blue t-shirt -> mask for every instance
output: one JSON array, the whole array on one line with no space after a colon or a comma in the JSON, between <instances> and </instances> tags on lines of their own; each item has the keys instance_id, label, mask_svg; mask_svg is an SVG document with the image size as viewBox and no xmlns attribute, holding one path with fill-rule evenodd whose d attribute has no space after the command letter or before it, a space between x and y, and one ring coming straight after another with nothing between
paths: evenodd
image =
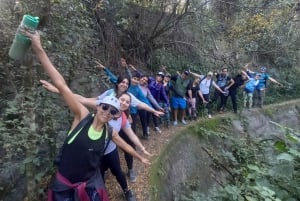
<instances>
[{"instance_id":1,"label":"blue t-shirt","mask_svg":"<svg viewBox=\"0 0 300 201\"><path fill-rule=\"evenodd\" d=\"M245 87L245 91L248 93L254 93L254 91L256 87L259 83L259 80L255 80L254 78L249 78L249 80L246 84Z\"/></svg>"},{"instance_id":2,"label":"blue t-shirt","mask_svg":"<svg viewBox=\"0 0 300 201\"><path fill-rule=\"evenodd\" d=\"M270 76L269 74L265 73L261 73L261 74L258 85L257 84L257 89L260 90L267 88L266 87L266 83Z\"/></svg>"}]
</instances>

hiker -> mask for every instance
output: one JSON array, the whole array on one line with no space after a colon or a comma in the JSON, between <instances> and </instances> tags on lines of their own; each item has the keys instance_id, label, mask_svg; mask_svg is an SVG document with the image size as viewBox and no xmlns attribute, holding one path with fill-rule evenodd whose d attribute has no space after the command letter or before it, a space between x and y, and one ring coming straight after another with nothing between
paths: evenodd
<instances>
[{"instance_id":1,"label":"hiker","mask_svg":"<svg viewBox=\"0 0 300 201\"><path fill-rule=\"evenodd\" d=\"M258 86L261 75L260 73L256 73L254 77L255 78L250 77L246 72L242 71L242 73L245 77L246 75L246 82L243 94L244 98L244 108L246 108L248 102L248 108L251 109L253 105L253 94L255 90L256 87Z\"/></svg>"},{"instance_id":2,"label":"hiker","mask_svg":"<svg viewBox=\"0 0 300 201\"><path fill-rule=\"evenodd\" d=\"M247 79L246 75L243 74L241 70L233 79L234 80L234 84L228 89L229 91L229 95L227 96L225 96L225 105L226 105L228 97L232 98L231 99L233 110L236 115L237 111L237 107L238 109L237 100L237 92L238 88L242 88L245 84L246 79Z\"/></svg>"},{"instance_id":3,"label":"hiker","mask_svg":"<svg viewBox=\"0 0 300 201\"><path fill-rule=\"evenodd\" d=\"M169 99L167 95L163 84L164 74L163 72L158 72L155 78L150 76L149 78L148 76L148 87L151 93L155 99L159 104L161 108L168 108L167 111L169 111L170 106ZM159 121L158 117L151 115L153 116L154 130L159 133L163 133L162 132L159 127L158 122Z\"/></svg>"},{"instance_id":4,"label":"hiker","mask_svg":"<svg viewBox=\"0 0 300 201\"><path fill-rule=\"evenodd\" d=\"M197 105L197 96L202 97L202 100L204 100L204 99L199 87L200 79L201 78L195 78L192 84L191 86L190 84L190 89L192 92L192 98L188 100L188 111L189 119L192 120L196 120L197 118L196 103Z\"/></svg>"},{"instance_id":5,"label":"hiker","mask_svg":"<svg viewBox=\"0 0 300 201\"><path fill-rule=\"evenodd\" d=\"M216 77L216 84L221 88L224 93L222 93L218 90L215 90L214 92L214 96L212 102L216 102L219 97L221 98L220 103L217 108L217 110L219 113L223 113L225 109L226 105L225 104L226 95L227 97L229 94L229 88L234 84L234 80L229 76L227 67L223 67L221 70L221 73L215 73Z\"/></svg>"},{"instance_id":6,"label":"hiker","mask_svg":"<svg viewBox=\"0 0 300 201\"><path fill-rule=\"evenodd\" d=\"M71 200L72 201L78 200L83 201L89 200L94 201L108 201L108 198L99 168L106 144L111 140L123 149L133 155L145 164L150 164L149 160L142 157L117 134L117 132L107 125L107 122L113 118L119 111L120 107L120 103L118 99L114 97L107 97L97 102L97 110L94 115L90 114L89 110L75 98L73 93L66 83L63 77L53 65L43 48L40 41L40 36L37 31L34 33L24 32L31 40L32 48L41 63L43 68L47 73L55 86L74 115L74 118L65 142L60 153L60 159L57 164L58 166L58 171L54 180L51 185L49 192L48 200L59 201Z\"/></svg>"},{"instance_id":7,"label":"hiker","mask_svg":"<svg viewBox=\"0 0 300 201\"><path fill-rule=\"evenodd\" d=\"M271 77L267 72L266 74L267 69L265 66L261 66L260 68L260 72L255 72L251 70L248 68L250 64L246 66L245 69L248 74L253 77L255 74L259 73L261 74L258 85L257 86L255 90L256 95L257 93L257 97L255 100L254 106L255 105L261 108L262 108L264 102L267 85L267 80L270 80L271 82L279 85L282 86L282 84L275 79Z\"/></svg>"},{"instance_id":8,"label":"hiker","mask_svg":"<svg viewBox=\"0 0 300 201\"><path fill-rule=\"evenodd\" d=\"M171 118L170 120L171 107L166 104L163 105L164 113L165 113L162 117L161 115L161 120L163 124L165 124L167 128L170 128L170 124ZM171 74L167 72L164 78L163 83L164 88L168 99L170 104L170 88L171 84L170 80L171 78Z\"/></svg>"},{"instance_id":9,"label":"hiker","mask_svg":"<svg viewBox=\"0 0 300 201\"><path fill-rule=\"evenodd\" d=\"M185 70L180 74L176 73L178 74L171 76L171 85L170 90L172 94L171 97L171 106L173 110L174 119L174 123L173 124L175 127L178 123L178 113L181 112L181 123L185 125L188 123L185 120L186 110L187 106L186 99L186 95L188 95L188 99L192 99L192 93L190 89L189 90L189 86L191 83L189 79L188 80L189 72L190 71Z\"/></svg>"},{"instance_id":10,"label":"hiker","mask_svg":"<svg viewBox=\"0 0 300 201\"><path fill-rule=\"evenodd\" d=\"M208 116L208 118L212 118L211 107L210 95L211 89L210 91L211 87L212 86L221 93L224 93L224 91L217 85L213 79L213 72L210 71L206 74L208 75L202 75L192 72L189 73L195 77L201 78L200 79L199 84L200 92L201 92L199 95L202 101L202 102L207 110Z\"/></svg>"},{"instance_id":11,"label":"hiker","mask_svg":"<svg viewBox=\"0 0 300 201\"><path fill-rule=\"evenodd\" d=\"M145 155L150 156L152 155L148 152L147 152L145 148L139 140L132 129L128 121L126 114L129 114L129 108L131 97L128 93L125 92L119 96L120 108L120 113L116 114L113 119L108 122L108 123L113 129L117 131L124 140L133 147L136 145ZM103 177L106 170L109 168L114 176L115 176L123 191L125 197L127 201L136 201L133 193L128 187L127 183L126 178L122 170L120 163L119 154L117 149L116 144L110 141L107 146L105 150L101 165L101 173ZM90 108L96 109L97 101L100 101L90 98L86 98L77 94L76 93L76 97L81 103ZM59 93L57 89L51 84L45 80L41 80L43 87L52 92ZM125 161L133 159L127 157L127 159L125 154ZM133 171L131 166L130 171ZM131 161L131 165L134 163Z\"/></svg>"}]
</instances>

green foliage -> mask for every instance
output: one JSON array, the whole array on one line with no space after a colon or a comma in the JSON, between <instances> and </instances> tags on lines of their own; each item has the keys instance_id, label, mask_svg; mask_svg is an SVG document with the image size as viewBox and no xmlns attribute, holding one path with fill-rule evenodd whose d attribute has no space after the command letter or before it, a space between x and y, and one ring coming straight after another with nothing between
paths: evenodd
<instances>
[{"instance_id":1,"label":"green foliage","mask_svg":"<svg viewBox=\"0 0 300 201\"><path fill-rule=\"evenodd\" d=\"M299 150L300 136L299 131L296 131L290 128L282 127L282 129L287 131L285 137L281 139L276 138L268 140L264 140L244 138L240 137L240 139L232 138L228 138L231 142L231 147L229 151L224 151L217 156L214 162L221 163L223 168L227 171L231 172L232 178L228 183L221 187L215 188L206 197L198 192L199 188L193 188L197 185L197 181L193 187L189 187L189 183L185 185L187 189L185 194L181 196L180 200L184 201L193 200L208 200L206 201L219 200L253 201L268 200L272 201L291 200L300 200L299 191L300 186L299 183L300 174L299 170L300 162L300 154ZM274 122L278 127L280 125Z\"/></svg>"}]
</instances>

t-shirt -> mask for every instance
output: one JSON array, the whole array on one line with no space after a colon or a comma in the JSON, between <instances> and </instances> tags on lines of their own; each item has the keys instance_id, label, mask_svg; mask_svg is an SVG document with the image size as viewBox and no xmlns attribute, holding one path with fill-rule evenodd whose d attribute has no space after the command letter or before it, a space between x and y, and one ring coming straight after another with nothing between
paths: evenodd
<instances>
[{"instance_id":1,"label":"t-shirt","mask_svg":"<svg viewBox=\"0 0 300 201\"><path fill-rule=\"evenodd\" d=\"M254 78L249 78L249 80L246 84L245 87L245 91L248 93L253 93L255 89L255 87L259 84L259 80L255 80Z\"/></svg>"},{"instance_id":2,"label":"t-shirt","mask_svg":"<svg viewBox=\"0 0 300 201\"><path fill-rule=\"evenodd\" d=\"M258 85L257 84L257 89L260 90L264 89L265 87L266 89L266 83L270 76L269 74L265 73L261 73L261 74Z\"/></svg>"},{"instance_id":3,"label":"t-shirt","mask_svg":"<svg viewBox=\"0 0 300 201\"><path fill-rule=\"evenodd\" d=\"M171 79L173 83L172 82L171 89L173 93L174 91L173 96L178 97L182 97L182 99L185 95L187 91L188 87L190 83L190 80L186 79L184 80L179 76L172 76Z\"/></svg>"},{"instance_id":4,"label":"t-shirt","mask_svg":"<svg viewBox=\"0 0 300 201\"><path fill-rule=\"evenodd\" d=\"M211 80L213 78L209 79L206 79L208 78L204 76L200 76L201 80L199 86L200 90L203 95L209 94L210 90L211 83L212 85L214 82L215 81Z\"/></svg>"},{"instance_id":5,"label":"t-shirt","mask_svg":"<svg viewBox=\"0 0 300 201\"><path fill-rule=\"evenodd\" d=\"M228 83L231 79L231 77L227 75L225 76L221 74L217 74L216 76L217 80L217 82L216 82L219 87L221 88L225 88Z\"/></svg>"},{"instance_id":6,"label":"t-shirt","mask_svg":"<svg viewBox=\"0 0 300 201\"><path fill-rule=\"evenodd\" d=\"M239 74L237 75L233 78L235 82L229 89L229 91L232 91L236 90L236 89L244 84L245 80L242 79L242 76L243 75Z\"/></svg>"},{"instance_id":7,"label":"t-shirt","mask_svg":"<svg viewBox=\"0 0 300 201\"><path fill-rule=\"evenodd\" d=\"M126 116L125 115L121 115L118 119L115 120L113 119L108 122L109 126L110 126L116 131L119 133L119 132L122 128L121 127L122 125L122 116ZM110 153L114 150L115 150L115 149L117 145L111 140L110 140L108 145L105 151L104 155L106 155ZM129 122L126 117L126 122L124 127L123 128L128 128L131 127Z\"/></svg>"}]
</instances>

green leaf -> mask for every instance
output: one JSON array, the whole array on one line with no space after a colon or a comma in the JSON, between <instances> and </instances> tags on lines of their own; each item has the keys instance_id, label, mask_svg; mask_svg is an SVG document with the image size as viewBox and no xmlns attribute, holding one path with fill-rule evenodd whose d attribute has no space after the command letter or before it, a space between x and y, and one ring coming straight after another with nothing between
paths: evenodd
<instances>
[{"instance_id":1,"label":"green leaf","mask_svg":"<svg viewBox=\"0 0 300 201\"><path fill-rule=\"evenodd\" d=\"M276 141L274 145L277 150L281 152L286 152L288 150L286 144L283 140L279 140L281 141Z\"/></svg>"}]
</instances>

